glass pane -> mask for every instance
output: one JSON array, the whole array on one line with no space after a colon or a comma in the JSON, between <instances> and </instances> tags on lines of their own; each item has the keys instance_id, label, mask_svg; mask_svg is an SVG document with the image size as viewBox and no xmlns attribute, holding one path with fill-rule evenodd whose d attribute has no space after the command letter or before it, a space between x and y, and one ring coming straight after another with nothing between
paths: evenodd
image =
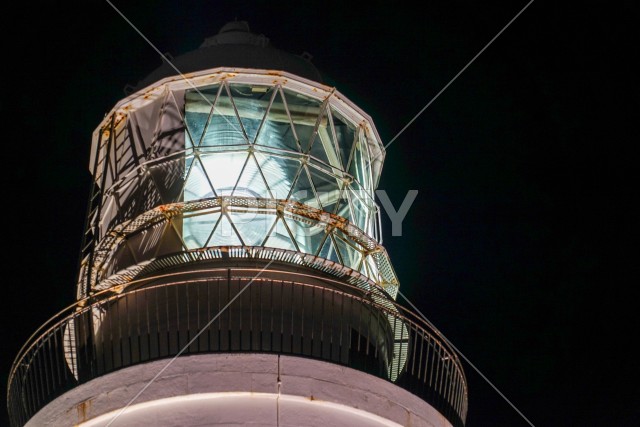
<instances>
[{"instance_id":1,"label":"glass pane","mask_svg":"<svg viewBox=\"0 0 640 427\"><path fill-rule=\"evenodd\" d=\"M167 159L160 163L150 164L147 169L152 178L153 185L157 188L158 193L162 203L171 203L181 201L182 195L182 189L184 184L185 168L185 157L180 154ZM150 192L146 192L145 197L145 206L150 206L155 205L154 197ZM146 185L138 185L138 187L143 188L147 186Z\"/></svg>"},{"instance_id":2,"label":"glass pane","mask_svg":"<svg viewBox=\"0 0 640 427\"><path fill-rule=\"evenodd\" d=\"M325 234L325 228L323 224L308 224L302 221L295 220L290 218L284 218L294 237L299 248L303 253L314 254L317 252Z\"/></svg>"},{"instance_id":3,"label":"glass pane","mask_svg":"<svg viewBox=\"0 0 640 427\"><path fill-rule=\"evenodd\" d=\"M341 264L341 260L339 258L334 246L332 237L330 234L325 240L324 244L319 253L318 256Z\"/></svg>"},{"instance_id":4,"label":"glass pane","mask_svg":"<svg viewBox=\"0 0 640 427\"><path fill-rule=\"evenodd\" d=\"M303 152L307 152L309 148L313 135L317 119L320 112L320 101L292 91L284 89L285 98L288 110L292 119L297 137Z\"/></svg>"},{"instance_id":5,"label":"glass pane","mask_svg":"<svg viewBox=\"0 0 640 427\"><path fill-rule=\"evenodd\" d=\"M315 137L310 149L309 154L321 162L325 165L332 166L337 169L336 173L343 169L338 156L332 130L328 123L328 119L326 109L323 112Z\"/></svg>"},{"instance_id":6,"label":"glass pane","mask_svg":"<svg viewBox=\"0 0 640 427\"><path fill-rule=\"evenodd\" d=\"M248 152L220 152L201 156L201 161L214 188L218 196L225 195L231 195L234 187L248 158ZM191 186L191 178L186 179Z\"/></svg>"},{"instance_id":7,"label":"glass pane","mask_svg":"<svg viewBox=\"0 0 640 427\"><path fill-rule=\"evenodd\" d=\"M336 137L344 170L346 170L350 159L352 147L353 147L356 136L356 129L354 125L349 122L346 118L333 107L331 109L331 114L332 122Z\"/></svg>"},{"instance_id":8,"label":"glass pane","mask_svg":"<svg viewBox=\"0 0 640 427\"><path fill-rule=\"evenodd\" d=\"M179 107L175 99L172 95L168 95L163 101L161 113L156 129L160 132L155 135L156 139L153 143L150 151L148 154L151 159L158 159L185 149L185 120L182 114L182 107Z\"/></svg>"},{"instance_id":9,"label":"glass pane","mask_svg":"<svg viewBox=\"0 0 640 427\"><path fill-rule=\"evenodd\" d=\"M371 214L373 206L367 191L363 190L361 186L355 181L351 183L349 190L350 202L351 200L353 215L354 213L353 221L357 226L371 236L371 230L369 218Z\"/></svg>"},{"instance_id":10,"label":"glass pane","mask_svg":"<svg viewBox=\"0 0 640 427\"><path fill-rule=\"evenodd\" d=\"M368 179L370 172L370 165L368 162L368 153L366 150L365 141L359 140L353 152L353 157L348 170L349 174L353 176L364 188L369 189L371 188L369 179Z\"/></svg>"},{"instance_id":11,"label":"glass pane","mask_svg":"<svg viewBox=\"0 0 640 427\"><path fill-rule=\"evenodd\" d=\"M369 270L368 272L367 265L367 259L368 257L364 255L362 255L362 259L359 262L359 266L358 271L364 275L368 277L370 277Z\"/></svg>"},{"instance_id":12,"label":"glass pane","mask_svg":"<svg viewBox=\"0 0 640 427\"><path fill-rule=\"evenodd\" d=\"M340 197L337 201L334 213L348 220L349 222L354 223L351 202L350 204L350 199L348 193L350 189L348 185L343 190L340 195Z\"/></svg>"},{"instance_id":13,"label":"glass pane","mask_svg":"<svg viewBox=\"0 0 640 427\"><path fill-rule=\"evenodd\" d=\"M274 215L267 215L254 212L229 212L229 217L236 229L245 245L254 246L260 246L265 237L268 233L273 223L274 219Z\"/></svg>"},{"instance_id":14,"label":"glass pane","mask_svg":"<svg viewBox=\"0 0 640 427\"><path fill-rule=\"evenodd\" d=\"M223 215L210 240L208 246L240 245L243 244L231 225L227 217Z\"/></svg>"},{"instance_id":15,"label":"glass pane","mask_svg":"<svg viewBox=\"0 0 640 427\"><path fill-rule=\"evenodd\" d=\"M185 216L183 219L183 239L188 249L192 249L205 247L213 229L219 218L220 213L210 213L201 215ZM211 246L210 241L208 246Z\"/></svg>"},{"instance_id":16,"label":"glass pane","mask_svg":"<svg viewBox=\"0 0 640 427\"><path fill-rule=\"evenodd\" d=\"M350 195L352 210L354 216L353 221L361 230L367 231L367 218L368 210L354 192L352 191Z\"/></svg>"},{"instance_id":17,"label":"glass pane","mask_svg":"<svg viewBox=\"0 0 640 427\"><path fill-rule=\"evenodd\" d=\"M249 141L253 143L255 140L274 92L274 87L270 86L239 84L230 84L229 89L239 116Z\"/></svg>"},{"instance_id":18,"label":"glass pane","mask_svg":"<svg viewBox=\"0 0 640 427\"><path fill-rule=\"evenodd\" d=\"M325 171L313 166L308 167L314 187L320 202L320 206L314 206L329 212L332 212L335 208L335 203L337 202L340 195L340 190L343 184L343 181L330 174Z\"/></svg>"},{"instance_id":19,"label":"glass pane","mask_svg":"<svg viewBox=\"0 0 640 427\"><path fill-rule=\"evenodd\" d=\"M236 113L231 99L225 86L221 86L217 98L213 92L191 90L186 92L185 107L185 121L188 125L193 142L197 147L210 146L233 145L241 145L248 144L245 135ZM213 112L210 110L213 104Z\"/></svg>"},{"instance_id":20,"label":"glass pane","mask_svg":"<svg viewBox=\"0 0 640 427\"><path fill-rule=\"evenodd\" d=\"M248 159L242 171L242 174L233 192L233 196L247 197L270 198L272 197L270 192L253 155L250 153Z\"/></svg>"},{"instance_id":21,"label":"glass pane","mask_svg":"<svg viewBox=\"0 0 640 427\"><path fill-rule=\"evenodd\" d=\"M376 263L375 262L375 261L371 255L370 255L365 258L366 269L367 271L366 275L370 278L377 282L381 281Z\"/></svg>"},{"instance_id":22,"label":"glass pane","mask_svg":"<svg viewBox=\"0 0 640 427\"><path fill-rule=\"evenodd\" d=\"M198 157L188 157L184 160L187 162L187 174L184 190L184 201L190 201L213 197L216 195L205 173L205 169Z\"/></svg>"},{"instance_id":23,"label":"glass pane","mask_svg":"<svg viewBox=\"0 0 640 427\"><path fill-rule=\"evenodd\" d=\"M278 219L276 226L267 240L264 246L284 249L296 251L295 245L292 242L286 229L282 223L282 219Z\"/></svg>"},{"instance_id":24,"label":"glass pane","mask_svg":"<svg viewBox=\"0 0 640 427\"><path fill-rule=\"evenodd\" d=\"M259 166L266 181L273 198L280 199L284 199L288 198L292 185L294 179L300 167L300 161L281 157L275 155L256 152L254 156Z\"/></svg>"},{"instance_id":25,"label":"glass pane","mask_svg":"<svg viewBox=\"0 0 640 427\"><path fill-rule=\"evenodd\" d=\"M312 206L312 207L320 208L320 202L316 195L310 180L307 166L302 166L294 183L291 193L288 198L288 199Z\"/></svg>"},{"instance_id":26,"label":"glass pane","mask_svg":"<svg viewBox=\"0 0 640 427\"><path fill-rule=\"evenodd\" d=\"M281 89L278 89L273 100L271 107L268 112L264 122L256 140L256 144L268 146L300 153L301 149L296 139L296 136L286 108Z\"/></svg>"},{"instance_id":27,"label":"glass pane","mask_svg":"<svg viewBox=\"0 0 640 427\"><path fill-rule=\"evenodd\" d=\"M187 130L185 139L186 143L186 148L191 148L194 146L199 146L201 142L205 127L213 111L214 103L220 88L219 86L211 86L213 87L202 88L197 91L194 90L187 92L185 104L185 122Z\"/></svg>"},{"instance_id":28,"label":"glass pane","mask_svg":"<svg viewBox=\"0 0 640 427\"><path fill-rule=\"evenodd\" d=\"M360 252L346 242L342 237L343 237L342 233L338 229L334 233L334 241L336 246L340 253L341 257L343 261L343 265L347 266L353 269L357 268L360 257Z\"/></svg>"}]
</instances>

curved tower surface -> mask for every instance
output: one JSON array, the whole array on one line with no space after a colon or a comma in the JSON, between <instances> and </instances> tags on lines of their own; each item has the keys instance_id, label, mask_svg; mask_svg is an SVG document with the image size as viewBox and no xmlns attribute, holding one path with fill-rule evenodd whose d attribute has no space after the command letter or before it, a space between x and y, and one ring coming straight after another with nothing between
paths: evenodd
<instances>
[{"instance_id":1,"label":"curved tower surface","mask_svg":"<svg viewBox=\"0 0 640 427\"><path fill-rule=\"evenodd\" d=\"M266 37L251 33L245 21L230 22L195 50L175 58L148 75L130 95L116 104L94 131L89 166L93 178L77 285L77 301L37 330L16 357L8 382L8 405L12 426L182 426L227 425L278 426L464 426L467 408L467 387L461 363L442 337L417 316L394 301L400 284L380 239L380 211L374 199L385 151L371 118L335 88L325 85L318 70L305 58L275 49Z\"/></svg>"}]
</instances>

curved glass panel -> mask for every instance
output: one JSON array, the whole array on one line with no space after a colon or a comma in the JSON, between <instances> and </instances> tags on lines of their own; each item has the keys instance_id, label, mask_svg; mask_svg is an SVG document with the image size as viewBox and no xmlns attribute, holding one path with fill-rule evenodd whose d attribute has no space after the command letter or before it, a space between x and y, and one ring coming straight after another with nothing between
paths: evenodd
<instances>
[{"instance_id":1,"label":"curved glass panel","mask_svg":"<svg viewBox=\"0 0 640 427\"><path fill-rule=\"evenodd\" d=\"M323 88L310 87L303 82L280 80L241 73L228 76L213 85L211 76L187 89L166 84L153 96L142 96L116 111L104 121L94 140L95 178L98 183L101 173L105 178L90 221L96 224L95 246L109 247L111 237L139 218L171 204L206 202L218 198L246 198L256 200L286 200L342 217L370 236L377 237L371 151L367 121L342 98ZM274 218L272 212L258 221L256 212L231 211L188 213L164 229L159 228L129 243L128 251L136 255L101 253L95 260L112 260L113 266L101 265L91 272L93 281L104 272L126 270L132 264L164 254L220 245L268 246L324 256L353 268L362 269L362 256L348 246L348 242L327 233L323 226L290 216Z\"/></svg>"}]
</instances>

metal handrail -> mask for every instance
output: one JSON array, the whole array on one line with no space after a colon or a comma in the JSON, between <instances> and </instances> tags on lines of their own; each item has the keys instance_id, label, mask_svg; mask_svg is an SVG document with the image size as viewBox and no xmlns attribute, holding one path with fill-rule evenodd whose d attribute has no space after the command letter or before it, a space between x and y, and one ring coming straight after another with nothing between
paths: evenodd
<instances>
[{"instance_id":1,"label":"metal handrail","mask_svg":"<svg viewBox=\"0 0 640 427\"><path fill-rule=\"evenodd\" d=\"M10 410L13 425L20 425L47 403L70 388L109 372L109 368L101 367L94 355L79 350L87 343L80 340L79 329L90 335L89 340L99 340L99 332L95 331L95 313L99 311L109 316L109 308L123 301L151 296L156 292L173 290L178 296L181 289L186 290L200 286L222 286L218 283L211 285L211 279L180 280L180 273L162 276L171 282L124 291L123 293L103 292L92 302L84 299L60 312L38 330L20 352L12 368L9 378L7 403ZM291 296L296 292L310 292L312 297L305 302L313 307L314 299L331 298L332 303L337 300L342 308L345 304L367 310L388 328L387 335L392 337L399 326L404 327L408 334L403 338L409 350L406 362L397 376L396 384L423 398L437 408L455 425L462 425L466 416L467 406L466 380L458 358L434 330L410 312L391 302L394 307L400 308L402 312L390 309L387 303L382 304L375 301L371 294L363 294L361 289L354 287L361 295L310 284L268 280L268 282L290 287ZM307 354L303 351L289 353L326 360L367 371L350 359L345 359L344 348L339 356L322 354ZM65 349L61 347L65 332L70 324L76 325L74 361L64 357ZM377 363L389 364L385 357L391 358L390 343L382 344L376 342L371 351L375 352ZM338 328L334 325L332 330L325 332L325 338L315 338L316 345L327 347L327 340L337 340ZM250 351L283 353L283 348L246 348ZM390 380L389 372L375 367L370 373ZM321 325L327 325L328 313L318 312ZM129 360L148 361L155 357L140 358L139 354ZM256 279L256 284L266 289L265 280ZM360 362L373 363L368 353ZM110 369L118 369L135 364L130 362ZM204 348L203 352L232 350ZM265 306L250 306L250 310L262 310ZM29 389L29 398L25 397L24 386ZM79 364L73 370L68 366L73 363ZM295 310L289 309L287 316L293 315ZM159 355L155 358L168 357L172 354ZM370 344L367 336L367 353ZM349 319L339 321L349 324ZM336 280L342 286L350 286ZM343 332L339 332L341 343ZM159 331L163 324L157 324Z\"/></svg>"},{"instance_id":2,"label":"metal handrail","mask_svg":"<svg viewBox=\"0 0 640 427\"><path fill-rule=\"evenodd\" d=\"M160 223L169 222L172 218L181 216L185 214L198 212L219 213L226 210L242 212L259 212L265 215L277 215L281 213L290 218L302 218L328 230L338 229L363 253L371 256L378 269L379 278L370 277L395 298L399 285L397 277L385 248L372 237L343 217L295 201L282 199L259 199L251 197L229 196L220 196L199 200L161 205L117 226L101 239L94 250L93 258L87 257L82 261L79 277L79 283L89 280L92 288L97 290L99 284L105 281L98 273L111 257L115 255L117 249L130 237ZM88 271L93 271L92 276L87 279Z\"/></svg>"}]
</instances>

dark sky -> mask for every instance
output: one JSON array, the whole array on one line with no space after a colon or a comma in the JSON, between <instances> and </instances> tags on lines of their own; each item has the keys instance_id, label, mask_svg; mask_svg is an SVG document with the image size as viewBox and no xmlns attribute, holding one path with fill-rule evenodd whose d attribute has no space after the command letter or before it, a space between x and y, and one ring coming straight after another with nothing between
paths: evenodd
<instances>
[{"instance_id":1,"label":"dark sky","mask_svg":"<svg viewBox=\"0 0 640 427\"><path fill-rule=\"evenodd\" d=\"M638 117L637 79L629 63L639 55L630 31L639 17L631 2L581 2L571 6L537 0L459 76L388 149L380 185L397 207L410 189L419 191L403 225L403 236L392 237L390 218L383 216L384 242L401 282L401 290L489 380L537 426L640 426L640 394L637 354L632 348L637 337L637 210L632 207L637 191L635 146ZM104 0L37 4L25 1L2 13L3 90L0 104L3 130L4 266L0 379L6 383L10 366L19 349L36 328L73 301L79 253L89 189L88 157L92 131L124 92L162 63L157 53ZM293 53L310 52L313 62L341 92L365 110L373 118L383 142L388 142L526 5L526 1L447 1L421 3L422 10L374 0L362 3L327 1L293 2L201 1L113 2L162 51L176 55L195 48L231 19L247 20L253 32L265 34L275 46ZM527 423L465 362L469 388L468 427L527 427ZM8 423L3 410L0 425Z\"/></svg>"}]
</instances>

